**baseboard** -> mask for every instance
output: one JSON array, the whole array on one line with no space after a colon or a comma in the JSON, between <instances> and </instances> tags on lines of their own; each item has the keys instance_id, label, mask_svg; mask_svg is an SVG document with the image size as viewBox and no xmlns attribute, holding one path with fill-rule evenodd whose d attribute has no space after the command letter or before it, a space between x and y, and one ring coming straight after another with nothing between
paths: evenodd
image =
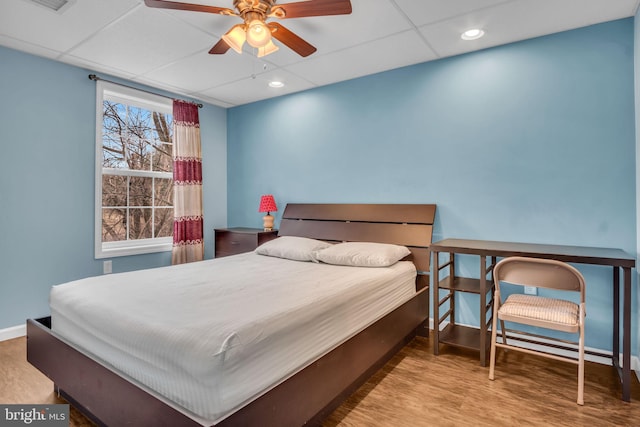
<instances>
[{"instance_id":1,"label":"baseboard","mask_svg":"<svg viewBox=\"0 0 640 427\"><path fill-rule=\"evenodd\" d=\"M0 341L4 341L24 336L26 335L26 324L20 325L4 329L0 329Z\"/></svg>"},{"instance_id":2,"label":"baseboard","mask_svg":"<svg viewBox=\"0 0 640 427\"><path fill-rule=\"evenodd\" d=\"M591 354L585 354L585 360L592 362L612 366L612 352L589 347L585 347L585 351L588 351L601 354L602 356ZM543 349L547 352L559 355L567 356L571 352L560 349L546 347L532 343L520 341L518 339L518 334L509 334L508 337L518 342L518 345L534 350L539 350ZM640 382L640 358L637 356L631 355L631 368ZM430 329L433 330L434 324L433 320L431 317L429 320ZM477 326L459 324L462 326L478 329ZM441 328L442 330L449 322L444 321ZM622 353L619 356L620 363L622 363ZM527 339L531 337L522 336ZM541 340L542 343L545 340Z\"/></svg>"}]
</instances>

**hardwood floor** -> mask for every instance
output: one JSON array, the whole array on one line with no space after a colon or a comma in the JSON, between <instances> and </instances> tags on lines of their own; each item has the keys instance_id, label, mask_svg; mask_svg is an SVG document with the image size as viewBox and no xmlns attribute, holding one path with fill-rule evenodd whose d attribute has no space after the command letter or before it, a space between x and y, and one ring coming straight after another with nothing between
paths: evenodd
<instances>
[{"instance_id":1,"label":"hardwood floor","mask_svg":"<svg viewBox=\"0 0 640 427\"><path fill-rule=\"evenodd\" d=\"M585 380L585 406L576 405L577 382L575 366L515 352L498 352L495 381L488 381L488 369L479 366L477 354L443 346L439 356L433 356L429 339L417 338L402 350L325 421L324 427L377 426L549 426L640 426L640 385L633 375L632 403L621 402L617 376L612 367L587 362ZM46 377L26 362L26 338L0 342L0 403L65 403L53 394L53 385ZM70 427L81 427L93 425L72 407Z\"/></svg>"},{"instance_id":2,"label":"hardwood floor","mask_svg":"<svg viewBox=\"0 0 640 427\"><path fill-rule=\"evenodd\" d=\"M0 404L40 404L67 403L62 399L58 398L53 391L53 383L43 374L26 361L26 337L14 339L0 342ZM70 427L78 427L93 426L93 424L74 408L70 408Z\"/></svg>"},{"instance_id":3,"label":"hardwood floor","mask_svg":"<svg viewBox=\"0 0 640 427\"><path fill-rule=\"evenodd\" d=\"M442 346L439 356L433 356L431 343L427 339L417 338L407 346L353 395L325 422L324 427L347 426L581 426L640 426L640 385L634 376L631 403L621 402L617 375L612 367L588 362L585 369L585 406L577 406L577 366L512 351L506 352L498 350L495 381L488 380L488 368L479 366L478 353Z\"/></svg>"}]
</instances>

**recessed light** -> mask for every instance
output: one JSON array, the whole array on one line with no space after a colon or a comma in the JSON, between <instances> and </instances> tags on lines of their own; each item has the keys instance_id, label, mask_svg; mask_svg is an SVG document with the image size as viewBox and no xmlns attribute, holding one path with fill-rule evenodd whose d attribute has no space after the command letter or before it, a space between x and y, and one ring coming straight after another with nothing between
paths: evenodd
<instances>
[{"instance_id":1,"label":"recessed light","mask_svg":"<svg viewBox=\"0 0 640 427\"><path fill-rule=\"evenodd\" d=\"M269 87L276 88L280 88L284 87L284 83L280 81L273 81L269 82Z\"/></svg>"},{"instance_id":2,"label":"recessed light","mask_svg":"<svg viewBox=\"0 0 640 427\"><path fill-rule=\"evenodd\" d=\"M478 29L477 28L473 29L470 29L462 33L461 38L464 40L475 40L481 38L485 33L482 29Z\"/></svg>"}]
</instances>

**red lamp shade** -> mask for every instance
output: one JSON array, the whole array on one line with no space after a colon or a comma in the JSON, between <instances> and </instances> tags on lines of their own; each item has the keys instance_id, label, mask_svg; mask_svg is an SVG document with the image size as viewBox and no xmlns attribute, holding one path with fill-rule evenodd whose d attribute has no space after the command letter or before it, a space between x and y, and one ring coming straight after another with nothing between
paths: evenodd
<instances>
[{"instance_id":1,"label":"red lamp shade","mask_svg":"<svg viewBox=\"0 0 640 427\"><path fill-rule=\"evenodd\" d=\"M277 211L277 208L273 195L262 195L261 197L259 209L258 213L259 212L273 212Z\"/></svg>"}]
</instances>

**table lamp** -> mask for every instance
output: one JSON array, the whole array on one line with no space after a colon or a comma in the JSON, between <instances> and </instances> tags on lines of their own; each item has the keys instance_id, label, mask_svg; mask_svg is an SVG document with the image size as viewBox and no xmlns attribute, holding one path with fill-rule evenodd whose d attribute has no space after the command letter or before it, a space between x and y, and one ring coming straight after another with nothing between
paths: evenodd
<instances>
[{"instance_id":1,"label":"table lamp","mask_svg":"<svg viewBox=\"0 0 640 427\"><path fill-rule=\"evenodd\" d=\"M264 231L272 231L274 223L274 217L270 215L270 212L274 212L277 211L277 208L273 195L262 195L260 201L259 212L268 212L263 218L263 223Z\"/></svg>"}]
</instances>

